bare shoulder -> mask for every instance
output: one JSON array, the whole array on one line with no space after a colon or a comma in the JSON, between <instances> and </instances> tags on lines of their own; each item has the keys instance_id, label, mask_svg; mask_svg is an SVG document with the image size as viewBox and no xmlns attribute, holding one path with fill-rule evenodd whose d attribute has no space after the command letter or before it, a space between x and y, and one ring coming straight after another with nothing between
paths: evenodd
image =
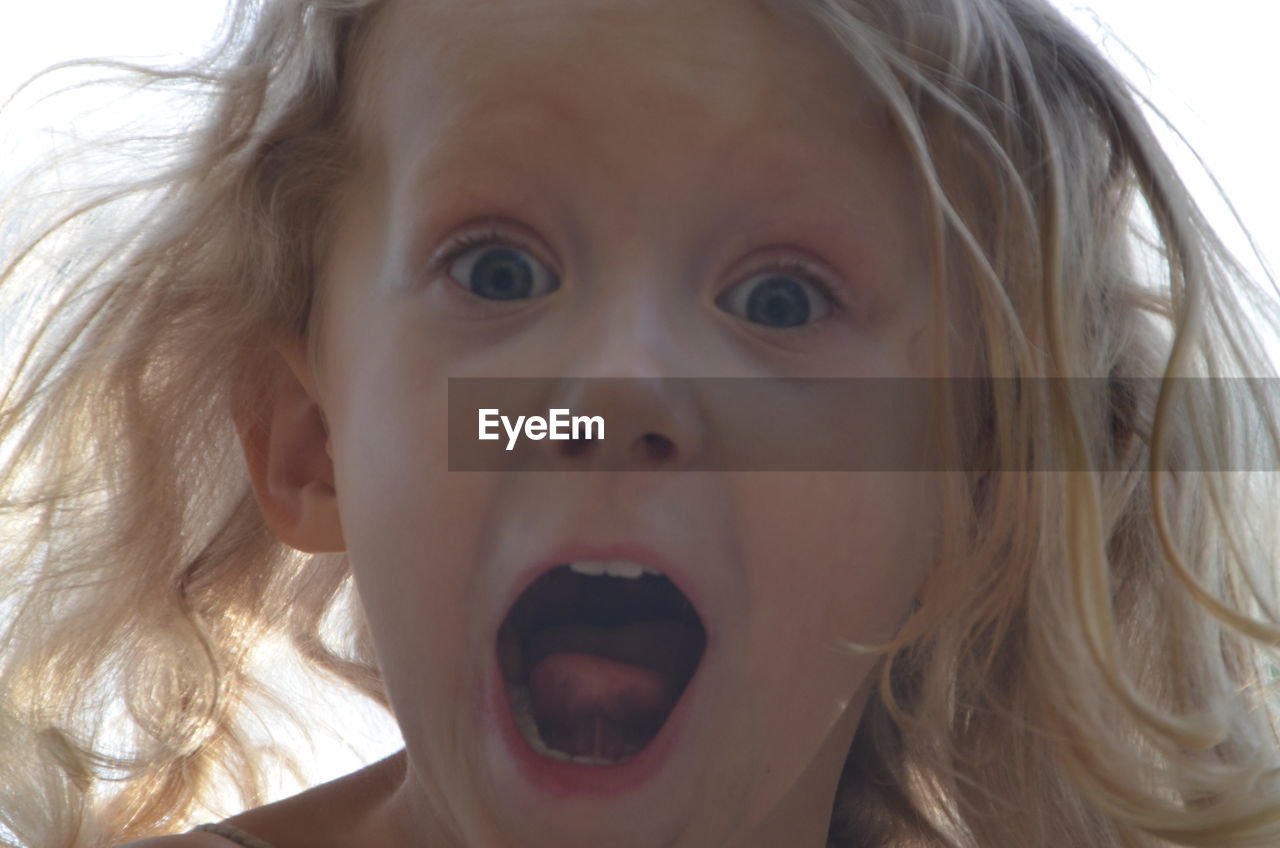
<instances>
[{"instance_id":1,"label":"bare shoulder","mask_svg":"<svg viewBox=\"0 0 1280 848\"><path fill-rule=\"evenodd\" d=\"M116 846L116 848L227 848L231 843L223 838L211 833L197 832L162 836L133 841Z\"/></svg>"}]
</instances>

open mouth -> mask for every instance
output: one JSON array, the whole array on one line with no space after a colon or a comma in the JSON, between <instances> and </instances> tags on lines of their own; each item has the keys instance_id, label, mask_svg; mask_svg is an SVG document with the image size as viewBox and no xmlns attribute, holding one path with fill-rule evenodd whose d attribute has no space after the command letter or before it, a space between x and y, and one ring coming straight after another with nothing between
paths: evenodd
<instances>
[{"instance_id":1,"label":"open mouth","mask_svg":"<svg viewBox=\"0 0 1280 848\"><path fill-rule=\"evenodd\" d=\"M630 561L564 563L541 576L519 597L499 628L498 652L511 709L521 735L538 754L556 759L596 765L625 763L657 736L697 669L705 647L706 633L695 608L670 579Z\"/></svg>"}]
</instances>

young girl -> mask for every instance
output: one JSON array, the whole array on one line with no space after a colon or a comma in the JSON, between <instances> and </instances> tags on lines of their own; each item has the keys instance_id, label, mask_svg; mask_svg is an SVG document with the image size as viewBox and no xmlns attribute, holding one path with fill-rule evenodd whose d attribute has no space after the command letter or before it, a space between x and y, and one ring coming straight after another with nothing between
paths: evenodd
<instances>
[{"instance_id":1,"label":"young girl","mask_svg":"<svg viewBox=\"0 0 1280 848\"><path fill-rule=\"evenodd\" d=\"M1200 217L1117 72L1043 0L539 0L273 0L238 6L221 51L196 69L148 77L207 86L214 105L171 162L119 192L32 222L10 213L1 290L40 318L13 357L2 403L5 633L0 646L0 841L9 846L469 846L1213 846L1280 845L1273 648L1278 640L1271 475L1278 438L1266 357L1253 329L1276 320L1270 293L1246 280ZM788 390L793 377L929 388L937 413L892 420L890 448L928 446L927 466L763 472L743 464L706 469L732 424L708 398L713 383L657 377L752 378L781 429L814 420L817 400ZM405 749L356 773L271 804L262 790L266 759L248 735L263 684L251 662L255 645L273 635L395 714ZM608 423L604 442L530 442L537 469L449 470L473 431L448 427L450 378L520 377L554 407L590 408ZM214 823L218 783L238 787L244 812ZM335 614L350 625L343 645L324 636Z\"/></svg>"}]
</instances>

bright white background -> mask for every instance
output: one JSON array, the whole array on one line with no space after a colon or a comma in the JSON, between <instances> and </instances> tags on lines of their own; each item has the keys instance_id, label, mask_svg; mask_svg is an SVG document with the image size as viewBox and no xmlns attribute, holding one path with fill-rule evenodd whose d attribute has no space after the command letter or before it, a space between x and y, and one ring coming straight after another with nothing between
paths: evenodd
<instances>
[{"instance_id":1,"label":"bright white background","mask_svg":"<svg viewBox=\"0 0 1280 848\"><path fill-rule=\"evenodd\" d=\"M1275 85L1280 81L1280 57L1275 34L1280 24L1280 5L1267 0L1218 0L1211 6L1200 0L1056 0L1144 89L1187 138L1222 185L1274 270L1280 260L1280 166L1277 161L1280 133ZM33 71L57 61L94 55L151 59L191 55L210 43L223 9L220 0L43 0L38 3L8 3L0 31L0 101ZM309 778L314 783L338 776L401 747L395 726L339 699L318 712L329 717L332 740L321 735ZM65 132L65 120L42 111L40 124L24 122L24 113L7 117L0 125L0 185L16 166L46 147L49 131ZM1236 253L1247 253L1247 247L1195 161L1180 148L1174 158ZM320 703L325 685L308 683L281 666L280 686ZM1149 74L1128 56L1121 41L1150 67ZM281 795L296 791L296 785L283 779L276 791Z\"/></svg>"}]
</instances>

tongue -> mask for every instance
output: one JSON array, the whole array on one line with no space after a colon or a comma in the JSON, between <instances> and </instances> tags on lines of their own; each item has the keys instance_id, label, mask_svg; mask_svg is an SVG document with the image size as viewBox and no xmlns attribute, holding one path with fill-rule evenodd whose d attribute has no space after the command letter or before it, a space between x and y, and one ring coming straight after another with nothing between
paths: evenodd
<instances>
[{"instance_id":1,"label":"tongue","mask_svg":"<svg viewBox=\"0 0 1280 848\"><path fill-rule=\"evenodd\" d=\"M544 726L543 735L548 741L557 740L555 746L574 755L619 756L604 749L620 747L622 737L652 734L670 711L672 688L669 681L651 670L587 654L557 653L544 658L530 673L530 691L534 712Z\"/></svg>"},{"instance_id":2,"label":"tongue","mask_svg":"<svg viewBox=\"0 0 1280 848\"><path fill-rule=\"evenodd\" d=\"M600 627L578 624L553 627L533 635L527 647L530 695L540 727L554 735L598 739L602 733L635 737L651 737L662 725L691 675L701 652L694 627L678 621L645 621L619 627Z\"/></svg>"}]
</instances>

